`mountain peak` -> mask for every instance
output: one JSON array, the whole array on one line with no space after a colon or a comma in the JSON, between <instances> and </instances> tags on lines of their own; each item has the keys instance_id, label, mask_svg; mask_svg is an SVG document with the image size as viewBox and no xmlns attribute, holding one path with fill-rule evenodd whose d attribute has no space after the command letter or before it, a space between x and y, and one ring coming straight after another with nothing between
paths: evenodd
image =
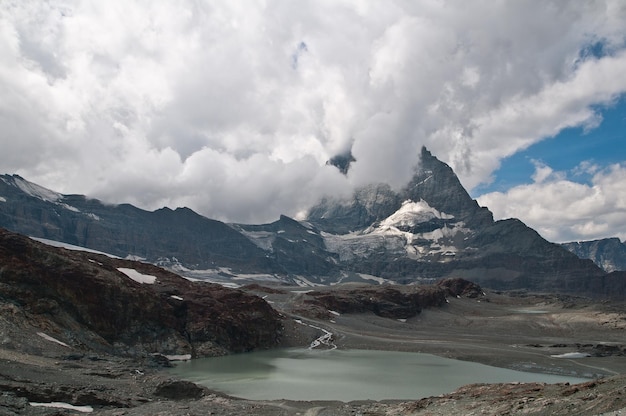
<instances>
[{"instance_id":1,"label":"mountain peak","mask_svg":"<svg viewBox=\"0 0 626 416\"><path fill-rule=\"evenodd\" d=\"M485 208L481 208L468 194L451 168L431 154L427 147L422 147L415 168L413 178L399 191L394 191L389 185L381 183L367 185L356 189L352 197L345 199L327 197L309 211L308 220L323 230L343 234L371 226L374 222L383 220L399 210L406 200L417 203L423 201L436 210L452 215L456 218L469 224L488 224L493 222L492 214Z\"/></svg>"}]
</instances>

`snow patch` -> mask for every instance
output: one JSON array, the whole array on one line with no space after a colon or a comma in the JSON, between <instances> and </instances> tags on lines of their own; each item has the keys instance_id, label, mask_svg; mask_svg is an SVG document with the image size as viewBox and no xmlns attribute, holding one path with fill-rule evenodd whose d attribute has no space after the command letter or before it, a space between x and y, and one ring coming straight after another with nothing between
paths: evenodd
<instances>
[{"instance_id":1,"label":"snow patch","mask_svg":"<svg viewBox=\"0 0 626 416\"><path fill-rule=\"evenodd\" d=\"M72 410L85 413L89 413L93 412L93 406L77 406L62 402L38 403L40 402L29 402L30 406L37 407L43 407L60 408L65 409Z\"/></svg>"},{"instance_id":2,"label":"snow patch","mask_svg":"<svg viewBox=\"0 0 626 416\"><path fill-rule=\"evenodd\" d=\"M244 235L251 241L260 248L266 251L272 251L273 247L272 246L275 239L275 234L271 232L265 231L247 231L239 230Z\"/></svg>"},{"instance_id":3,"label":"snow patch","mask_svg":"<svg viewBox=\"0 0 626 416\"><path fill-rule=\"evenodd\" d=\"M163 355L170 361L186 361L191 360L192 357L191 354L183 354L181 355Z\"/></svg>"},{"instance_id":4,"label":"snow patch","mask_svg":"<svg viewBox=\"0 0 626 416\"><path fill-rule=\"evenodd\" d=\"M173 299L181 301L185 300L181 297L176 295L174 295L169 296Z\"/></svg>"},{"instance_id":5,"label":"snow patch","mask_svg":"<svg viewBox=\"0 0 626 416\"><path fill-rule=\"evenodd\" d=\"M366 274L358 273L359 277L365 280L369 280L374 281L381 285L386 283L395 284L395 282L391 281L390 280L375 276Z\"/></svg>"},{"instance_id":6,"label":"snow patch","mask_svg":"<svg viewBox=\"0 0 626 416\"><path fill-rule=\"evenodd\" d=\"M117 270L125 274L126 276L139 283L146 284L154 284L156 281L156 276L143 274L134 269L124 268L117 268Z\"/></svg>"},{"instance_id":7,"label":"snow patch","mask_svg":"<svg viewBox=\"0 0 626 416\"><path fill-rule=\"evenodd\" d=\"M29 195L48 202L56 202L63 198L62 194L53 191L33 183L27 181L22 178L14 176L13 179L15 185L23 192Z\"/></svg>"},{"instance_id":8,"label":"snow patch","mask_svg":"<svg viewBox=\"0 0 626 416\"><path fill-rule=\"evenodd\" d=\"M82 212L77 208L72 206L65 203L58 203L58 205L70 211L75 212Z\"/></svg>"},{"instance_id":9,"label":"snow patch","mask_svg":"<svg viewBox=\"0 0 626 416\"><path fill-rule=\"evenodd\" d=\"M341 314L338 312L331 310L329 310L330 313L336 316L340 316Z\"/></svg>"},{"instance_id":10,"label":"snow patch","mask_svg":"<svg viewBox=\"0 0 626 416\"><path fill-rule=\"evenodd\" d=\"M93 213L86 213L85 215L89 218L95 220L95 221L99 221L102 219L99 216Z\"/></svg>"},{"instance_id":11,"label":"snow patch","mask_svg":"<svg viewBox=\"0 0 626 416\"><path fill-rule=\"evenodd\" d=\"M454 216L441 212L432 207L421 198L420 201L416 202L409 200L403 202L401 208L380 223L380 228L388 227L407 226L414 226L417 224L423 223L435 218L442 219L453 219Z\"/></svg>"},{"instance_id":12,"label":"snow patch","mask_svg":"<svg viewBox=\"0 0 626 416\"><path fill-rule=\"evenodd\" d=\"M296 276L293 280L298 286L303 287L309 287L322 286L319 284L317 284L309 280L302 276Z\"/></svg>"},{"instance_id":13,"label":"snow patch","mask_svg":"<svg viewBox=\"0 0 626 416\"><path fill-rule=\"evenodd\" d=\"M567 353L555 355L551 355L552 358L573 359L577 359L591 357L591 355L587 353L575 352L569 352L571 353Z\"/></svg>"},{"instance_id":14,"label":"snow patch","mask_svg":"<svg viewBox=\"0 0 626 416\"><path fill-rule=\"evenodd\" d=\"M4 197L0 196L0 202L7 202L7 201Z\"/></svg>"},{"instance_id":15,"label":"snow patch","mask_svg":"<svg viewBox=\"0 0 626 416\"><path fill-rule=\"evenodd\" d=\"M50 246L62 248L70 250L81 251L87 252L91 253L104 255L111 258L120 258L111 254L91 249L66 243L53 240L49 240L44 238L34 237L29 237L31 239Z\"/></svg>"},{"instance_id":16,"label":"snow patch","mask_svg":"<svg viewBox=\"0 0 626 416\"><path fill-rule=\"evenodd\" d=\"M69 348L69 345L50 336L42 332L37 332L37 335L47 340Z\"/></svg>"}]
</instances>

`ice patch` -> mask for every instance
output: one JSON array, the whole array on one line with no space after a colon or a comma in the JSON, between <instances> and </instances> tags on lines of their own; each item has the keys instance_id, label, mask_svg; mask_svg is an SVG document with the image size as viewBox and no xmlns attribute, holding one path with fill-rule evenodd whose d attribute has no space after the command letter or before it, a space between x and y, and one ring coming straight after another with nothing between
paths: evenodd
<instances>
[{"instance_id":1,"label":"ice patch","mask_svg":"<svg viewBox=\"0 0 626 416\"><path fill-rule=\"evenodd\" d=\"M89 413L93 412L93 406L75 406L67 403L61 402L40 403L38 402L29 402L30 406L37 407L43 407L60 408L65 409L72 410L85 413Z\"/></svg>"},{"instance_id":2,"label":"ice patch","mask_svg":"<svg viewBox=\"0 0 626 416\"><path fill-rule=\"evenodd\" d=\"M124 268L118 268L117 270L125 274L126 276L139 283L146 284L154 284L156 281L156 276L143 274L139 272L134 269Z\"/></svg>"},{"instance_id":3,"label":"ice patch","mask_svg":"<svg viewBox=\"0 0 626 416\"><path fill-rule=\"evenodd\" d=\"M69 345L50 336L42 332L37 332L37 335L47 340L69 348Z\"/></svg>"}]
</instances>

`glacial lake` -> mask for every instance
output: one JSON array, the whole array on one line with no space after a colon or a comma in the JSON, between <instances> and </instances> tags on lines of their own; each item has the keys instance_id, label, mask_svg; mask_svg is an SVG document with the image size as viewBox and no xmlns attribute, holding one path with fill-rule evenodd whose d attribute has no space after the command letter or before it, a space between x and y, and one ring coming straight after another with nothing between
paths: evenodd
<instances>
[{"instance_id":1,"label":"glacial lake","mask_svg":"<svg viewBox=\"0 0 626 416\"><path fill-rule=\"evenodd\" d=\"M345 402L355 400L416 399L448 393L464 385L474 383L524 382L541 382L552 383L565 382L576 383L589 380L581 378L515 371L476 363L443 358L431 354L364 350L314 350L297 348L266 351L192 360L178 364L169 372L179 377L233 396L254 400L336 400Z\"/></svg>"}]
</instances>

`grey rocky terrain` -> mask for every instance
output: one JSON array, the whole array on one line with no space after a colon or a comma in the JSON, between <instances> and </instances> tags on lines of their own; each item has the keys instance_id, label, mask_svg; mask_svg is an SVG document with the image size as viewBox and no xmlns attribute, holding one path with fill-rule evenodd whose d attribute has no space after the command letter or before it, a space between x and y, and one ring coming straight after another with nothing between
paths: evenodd
<instances>
[{"instance_id":1,"label":"grey rocky terrain","mask_svg":"<svg viewBox=\"0 0 626 416\"><path fill-rule=\"evenodd\" d=\"M237 291L202 282L193 283L151 265L47 246L22 236L3 231L1 240L0 299L0 415L55 415L91 413L105 415L326 415L539 414L584 415L617 412L626 408L626 347L623 336L626 325L624 305L618 302L598 303L590 299L560 295L485 291L473 283L457 279L445 280L434 286L375 286L352 283L306 291L296 287L251 285ZM318 327L331 334L330 340L336 347L424 352L508 368L583 376L593 380L579 385L514 384L470 385L445 395L413 401L347 402L252 401L235 398L171 376L166 369L187 352L196 357L286 346L307 346L322 334ZM585 359L559 359L552 356L574 351L585 354ZM133 309L132 301L145 305L149 315ZM149 276L155 277L154 283L136 282ZM73 406L69 408L50 407L56 402ZM136 271L135 280L127 276L128 268ZM117 315L118 309L135 312ZM103 295L93 297L90 290Z\"/></svg>"}]
</instances>

